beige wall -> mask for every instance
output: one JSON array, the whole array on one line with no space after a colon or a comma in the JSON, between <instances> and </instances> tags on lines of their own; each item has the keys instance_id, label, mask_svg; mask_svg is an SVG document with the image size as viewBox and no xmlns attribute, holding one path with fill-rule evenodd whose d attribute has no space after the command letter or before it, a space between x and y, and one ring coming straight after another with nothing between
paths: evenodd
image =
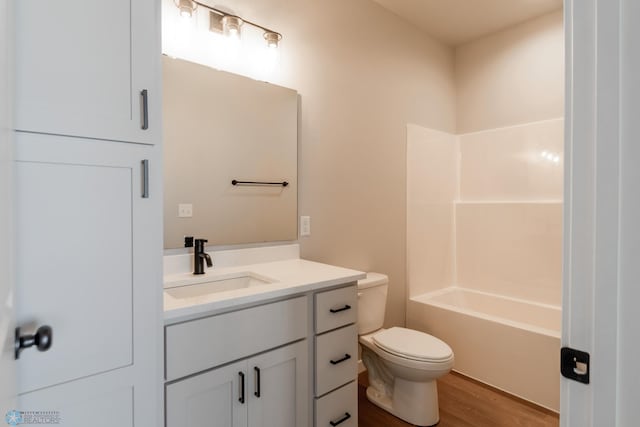
<instances>
[{"instance_id":1,"label":"beige wall","mask_svg":"<svg viewBox=\"0 0 640 427\"><path fill-rule=\"evenodd\" d=\"M548 119L563 117L564 83L564 43L562 11L558 11L457 47L455 54L455 69L457 89L457 133L464 133Z\"/></svg>"},{"instance_id":2,"label":"beige wall","mask_svg":"<svg viewBox=\"0 0 640 427\"><path fill-rule=\"evenodd\" d=\"M291 55L299 58L292 84L302 95L302 128L299 170L300 214L312 217L312 237L301 239L302 257L368 271L378 271L390 275L390 286L385 324L405 324L405 292L406 156L406 123L410 122L448 131L455 130L455 107L452 50L437 43L368 0L320 2L308 0L290 3L287 36L292 38Z\"/></svg>"}]
</instances>

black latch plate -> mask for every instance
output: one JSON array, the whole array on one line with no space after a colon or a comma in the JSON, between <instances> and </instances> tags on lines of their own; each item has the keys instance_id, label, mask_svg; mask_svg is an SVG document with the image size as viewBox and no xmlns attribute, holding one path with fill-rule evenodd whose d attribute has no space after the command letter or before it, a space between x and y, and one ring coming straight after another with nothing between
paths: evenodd
<instances>
[{"instance_id":1,"label":"black latch plate","mask_svg":"<svg viewBox=\"0 0 640 427\"><path fill-rule=\"evenodd\" d=\"M589 353L566 347L561 348L561 372L564 377L586 384L589 384L590 374L590 367L589 363L590 357Z\"/></svg>"}]
</instances>

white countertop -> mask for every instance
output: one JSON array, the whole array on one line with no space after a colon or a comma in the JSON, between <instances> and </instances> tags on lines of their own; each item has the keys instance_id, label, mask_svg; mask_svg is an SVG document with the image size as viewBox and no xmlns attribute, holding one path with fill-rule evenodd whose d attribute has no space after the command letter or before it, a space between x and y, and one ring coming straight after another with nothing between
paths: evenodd
<instances>
[{"instance_id":1,"label":"white countertop","mask_svg":"<svg viewBox=\"0 0 640 427\"><path fill-rule=\"evenodd\" d=\"M164 292L164 313L165 323L169 324L191 319L204 315L209 315L235 308L258 303L269 300L317 290L355 281L365 278L367 274L358 271L296 258L278 261L219 268L208 269L204 275L195 276L191 273L172 274L164 276L165 288L172 286L206 282L236 276L240 273L249 273L274 280L274 282L254 287L217 292L195 297L176 299Z\"/></svg>"}]
</instances>

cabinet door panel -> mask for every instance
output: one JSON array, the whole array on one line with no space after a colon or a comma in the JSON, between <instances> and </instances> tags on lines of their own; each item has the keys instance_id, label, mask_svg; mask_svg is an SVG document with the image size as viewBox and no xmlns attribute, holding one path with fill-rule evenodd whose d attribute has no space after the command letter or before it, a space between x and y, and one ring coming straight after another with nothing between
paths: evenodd
<instances>
[{"instance_id":1,"label":"cabinet door panel","mask_svg":"<svg viewBox=\"0 0 640 427\"><path fill-rule=\"evenodd\" d=\"M248 369L251 377L249 413L249 427L294 427L306 425L308 421L308 403L309 399L308 378L308 342L304 340L297 343L286 346L255 357L248 360ZM259 390L259 396L255 395Z\"/></svg>"},{"instance_id":2,"label":"cabinet door panel","mask_svg":"<svg viewBox=\"0 0 640 427\"><path fill-rule=\"evenodd\" d=\"M247 423L247 413L248 395L246 369L246 362L242 361L176 382L166 387L166 427L245 427ZM245 403L239 401L242 392L241 373L245 374Z\"/></svg>"},{"instance_id":3,"label":"cabinet door panel","mask_svg":"<svg viewBox=\"0 0 640 427\"><path fill-rule=\"evenodd\" d=\"M60 384L126 371L128 375L117 377L124 382L112 387L134 388L136 426L155 426L160 405L161 309L161 224L157 215L161 195L154 183L161 181L155 160L156 147L33 134L15 133L14 189L16 306L17 324L27 335L40 325L50 325L53 329L52 347L46 352L39 352L34 348L23 350L17 363L19 393L23 394ZM150 199L141 199L141 159L150 159Z\"/></svg>"},{"instance_id":4,"label":"cabinet door panel","mask_svg":"<svg viewBox=\"0 0 640 427\"><path fill-rule=\"evenodd\" d=\"M57 425L63 427L130 427L142 425L134 421L134 387L127 377L131 376L130 368L122 371L116 371L105 375L95 376L80 380L21 395L18 399L18 409L25 412L24 417L25 424L30 425L39 423L29 421L26 417L33 412L47 412L49 417L49 424Z\"/></svg>"},{"instance_id":5,"label":"cabinet door panel","mask_svg":"<svg viewBox=\"0 0 640 427\"><path fill-rule=\"evenodd\" d=\"M131 364L132 360L132 170L126 167L105 167L92 165L27 162L16 162L17 209L20 214L16 216L17 300L26 302L18 306L17 321L26 333L34 333L37 327L47 324L53 328L53 347L44 354L32 349L23 351L17 363L20 369L19 392L25 392Z\"/></svg>"},{"instance_id":6,"label":"cabinet door panel","mask_svg":"<svg viewBox=\"0 0 640 427\"><path fill-rule=\"evenodd\" d=\"M151 135L141 129L141 89L148 89L151 96L160 97L154 84L159 60L153 61L141 71L133 67L134 56L147 51L159 56L155 38L159 31L152 26L157 23L154 2L147 0L60 0L56 1L20 0L15 3L15 128L19 130L137 142L152 142ZM133 27L137 34L147 34L145 49L138 48L139 41L133 38ZM152 73L151 78L140 77L138 73ZM146 14L131 12L146 8Z\"/></svg>"}]
</instances>

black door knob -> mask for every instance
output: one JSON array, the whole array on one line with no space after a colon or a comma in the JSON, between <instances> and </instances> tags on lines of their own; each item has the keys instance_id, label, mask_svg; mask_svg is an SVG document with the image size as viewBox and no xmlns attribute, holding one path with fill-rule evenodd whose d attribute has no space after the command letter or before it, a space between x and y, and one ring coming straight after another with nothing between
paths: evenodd
<instances>
[{"instance_id":1,"label":"black door knob","mask_svg":"<svg viewBox=\"0 0 640 427\"><path fill-rule=\"evenodd\" d=\"M20 328L16 328L15 333L15 360L19 359L20 352L24 349L29 348L35 345L38 350L43 352L49 350L52 344L52 327L44 325L46 326L40 326L34 335L20 335Z\"/></svg>"}]
</instances>

